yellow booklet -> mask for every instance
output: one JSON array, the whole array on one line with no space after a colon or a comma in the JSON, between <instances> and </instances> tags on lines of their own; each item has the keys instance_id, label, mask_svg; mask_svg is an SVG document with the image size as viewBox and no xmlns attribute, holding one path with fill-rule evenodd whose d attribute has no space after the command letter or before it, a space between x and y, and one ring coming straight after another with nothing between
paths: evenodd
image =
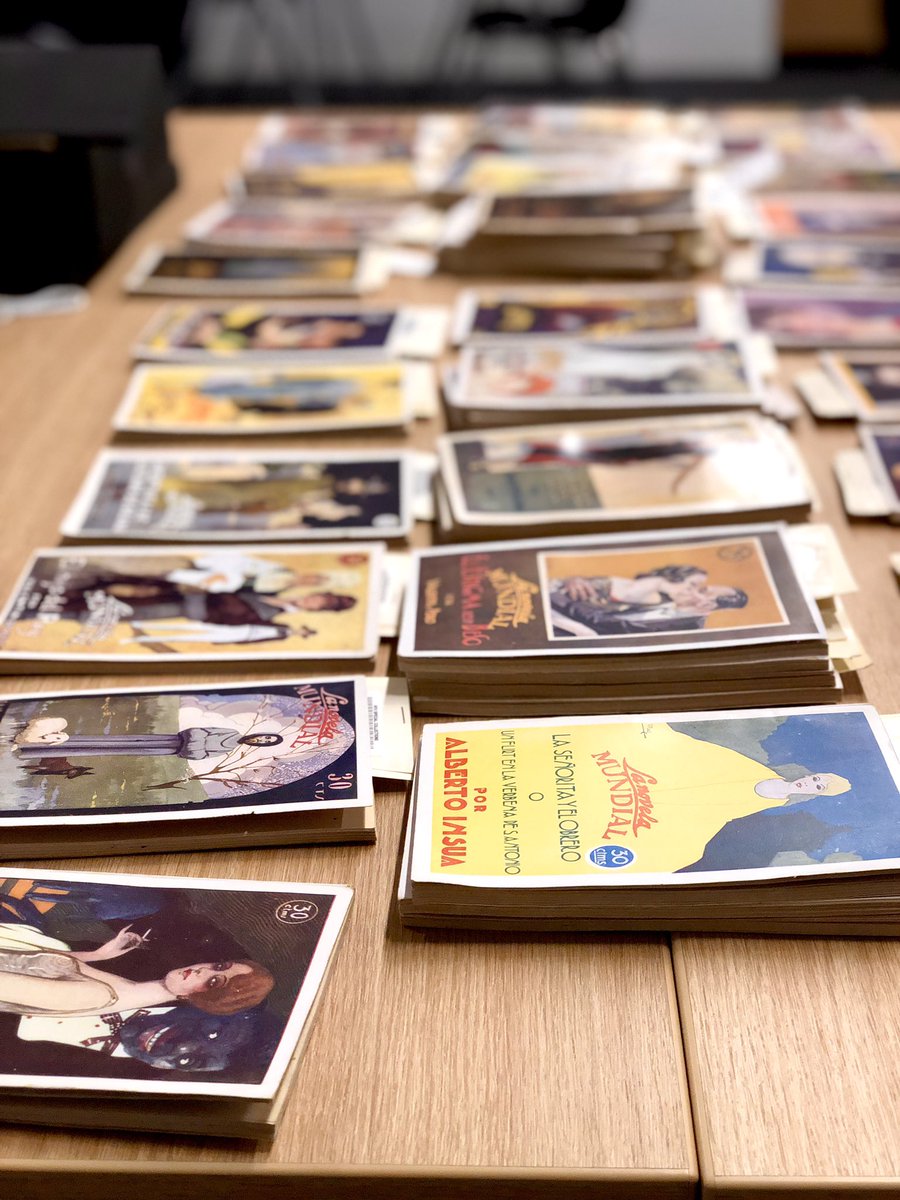
<instances>
[{"instance_id":1,"label":"yellow booklet","mask_svg":"<svg viewBox=\"0 0 900 1200\"><path fill-rule=\"evenodd\" d=\"M484 888L586 886L627 884L696 883L865 870L897 864L898 763L878 715L866 706L829 706L806 708L471 723L425 727L420 759L411 865L412 882L455 883Z\"/></svg>"}]
</instances>

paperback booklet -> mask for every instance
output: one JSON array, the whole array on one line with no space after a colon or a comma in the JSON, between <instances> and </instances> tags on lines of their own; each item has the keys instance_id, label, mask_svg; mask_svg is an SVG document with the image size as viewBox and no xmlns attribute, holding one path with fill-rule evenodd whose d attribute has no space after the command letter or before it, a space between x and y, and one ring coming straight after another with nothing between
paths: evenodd
<instances>
[{"instance_id":1,"label":"paperback booklet","mask_svg":"<svg viewBox=\"0 0 900 1200\"><path fill-rule=\"evenodd\" d=\"M900 418L900 352L849 352L843 353L824 353L819 356L819 368L801 372L793 381L816 416L827 419L856 419L868 422L897 422Z\"/></svg>"},{"instance_id":2,"label":"paperback booklet","mask_svg":"<svg viewBox=\"0 0 900 1200\"><path fill-rule=\"evenodd\" d=\"M448 314L443 308L423 306L387 309L248 301L240 304L172 305L162 310L140 336L133 355L140 360L211 362L240 356L252 362L282 362L289 359L294 367L304 358L316 361L340 361L348 357L393 357L434 358L442 352L446 341Z\"/></svg>"},{"instance_id":3,"label":"paperback booklet","mask_svg":"<svg viewBox=\"0 0 900 1200\"><path fill-rule=\"evenodd\" d=\"M273 1137L352 897L350 888L335 885L51 871L36 874L6 869L0 885L0 1032L4 1045L0 1090L0 1120L31 1124L262 1139Z\"/></svg>"},{"instance_id":4,"label":"paperback booklet","mask_svg":"<svg viewBox=\"0 0 900 1200\"><path fill-rule=\"evenodd\" d=\"M538 339L516 342L488 342L463 347L456 370L445 391L448 421L452 428L528 424L554 420L602 418L761 407L766 390L749 344L702 341L679 346L643 346L639 348L586 341Z\"/></svg>"},{"instance_id":5,"label":"paperback booklet","mask_svg":"<svg viewBox=\"0 0 900 1200\"><path fill-rule=\"evenodd\" d=\"M365 680L355 677L140 689L0 695L0 837L6 853L20 858L144 852L276 844L374 840L370 725L375 724L386 747L391 738L391 714L383 700L372 716Z\"/></svg>"},{"instance_id":6,"label":"paperback booklet","mask_svg":"<svg viewBox=\"0 0 900 1200\"><path fill-rule=\"evenodd\" d=\"M840 450L835 460L835 468L846 512L853 517L887 517L893 522L900 522L900 424L872 424L859 426L860 449Z\"/></svg>"},{"instance_id":7,"label":"paperback booklet","mask_svg":"<svg viewBox=\"0 0 900 1200\"><path fill-rule=\"evenodd\" d=\"M183 230L190 249L294 251L313 247L344 250L357 248L366 242L432 245L440 233L444 218L440 212L425 205L370 200L366 202L287 201L246 198L218 202L195 217Z\"/></svg>"},{"instance_id":8,"label":"paperback booklet","mask_svg":"<svg viewBox=\"0 0 900 1200\"><path fill-rule=\"evenodd\" d=\"M729 338L738 331L729 296L723 288L676 285L622 285L614 287L545 287L462 292L459 298L453 320L453 341L552 335L634 342L683 342L705 337Z\"/></svg>"},{"instance_id":9,"label":"paperback booklet","mask_svg":"<svg viewBox=\"0 0 900 1200\"><path fill-rule=\"evenodd\" d=\"M434 371L430 364L405 362L367 362L342 365L316 362L305 366L290 365L262 367L233 362L230 366L161 364L140 366L134 371L112 425L120 432L159 435L252 435L329 433L372 428L397 428L407 425L420 409L434 407Z\"/></svg>"},{"instance_id":10,"label":"paperback booklet","mask_svg":"<svg viewBox=\"0 0 900 1200\"><path fill-rule=\"evenodd\" d=\"M430 549L416 552L397 658L409 682L413 704L419 711L468 715L547 714L636 711L682 704L715 708L731 704L810 703L839 697L824 624L809 589L816 583L816 561L803 557L804 580L794 562L784 526L765 525L706 530L549 539Z\"/></svg>"},{"instance_id":11,"label":"paperback booklet","mask_svg":"<svg viewBox=\"0 0 900 1200\"><path fill-rule=\"evenodd\" d=\"M810 349L834 347L897 347L900 343L900 294L897 290L863 289L761 287L745 290L741 295L747 325L754 331L768 335L779 348Z\"/></svg>"},{"instance_id":12,"label":"paperback booklet","mask_svg":"<svg viewBox=\"0 0 900 1200\"><path fill-rule=\"evenodd\" d=\"M789 194L770 193L755 199L753 219L754 231L764 238L799 239L825 237L852 239L887 239L900 237L900 202L894 194L805 194L796 192Z\"/></svg>"},{"instance_id":13,"label":"paperback booklet","mask_svg":"<svg viewBox=\"0 0 900 1200\"><path fill-rule=\"evenodd\" d=\"M151 247L145 251L125 281L126 290L133 294L173 296L306 296L353 295L374 289L386 283L390 270L390 260L384 252L375 249L351 250L309 248L288 251L246 250L211 251L173 250Z\"/></svg>"},{"instance_id":14,"label":"paperback booklet","mask_svg":"<svg viewBox=\"0 0 900 1200\"><path fill-rule=\"evenodd\" d=\"M812 503L810 485L797 450L784 430L771 419L745 412L719 415L684 415L569 425L552 425L450 434L439 438L440 486L446 493L449 523L441 530L445 537L469 538L522 535L523 531L570 532L587 529L610 530L772 517L799 519L807 515Z\"/></svg>"},{"instance_id":15,"label":"paperback booklet","mask_svg":"<svg viewBox=\"0 0 900 1200\"><path fill-rule=\"evenodd\" d=\"M80 665L154 666L181 662L340 661L373 659L378 645L378 606L383 584L383 543L360 543L352 548L331 544L308 546L162 546L147 550L103 546L37 551L0 614L0 671L62 671Z\"/></svg>"},{"instance_id":16,"label":"paperback booklet","mask_svg":"<svg viewBox=\"0 0 900 1200\"><path fill-rule=\"evenodd\" d=\"M642 929L724 932L847 933L896 934L900 928L900 764L881 719L868 705L557 719L490 721L424 727L400 891L400 910L404 923L527 930Z\"/></svg>"},{"instance_id":17,"label":"paperback booklet","mask_svg":"<svg viewBox=\"0 0 900 1200\"><path fill-rule=\"evenodd\" d=\"M187 540L244 541L250 538L270 541L319 540L335 537L359 538L406 537L412 528L411 491L411 461L403 453L246 451L126 451L115 449L100 452L60 530L68 538L94 540Z\"/></svg>"}]
</instances>

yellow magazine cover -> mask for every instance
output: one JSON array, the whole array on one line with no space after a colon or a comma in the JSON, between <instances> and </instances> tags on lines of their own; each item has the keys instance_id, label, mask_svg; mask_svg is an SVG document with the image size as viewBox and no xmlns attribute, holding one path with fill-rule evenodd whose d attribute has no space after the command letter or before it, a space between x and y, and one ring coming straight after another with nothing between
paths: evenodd
<instances>
[{"instance_id":1,"label":"yellow magazine cover","mask_svg":"<svg viewBox=\"0 0 900 1200\"><path fill-rule=\"evenodd\" d=\"M863 705L646 716L470 723L427 727L424 733L412 865L412 880L490 887L588 886L620 883L700 882L704 879L752 878L871 866L900 857L898 764L877 716Z\"/></svg>"},{"instance_id":2,"label":"yellow magazine cover","mask_svg":"<svg viewBox=\"0 0 900 1200\"><path fill-rule=\"evenodd\" d=\"M398 363L370 364L354 366L317 365L308 367L287 366L270 368L158 365L137 369L116 419L117 429L150 433L236 433L308 432L404 425L410 417L409 387L405 365Z\"/></svg>"}]
</instances>

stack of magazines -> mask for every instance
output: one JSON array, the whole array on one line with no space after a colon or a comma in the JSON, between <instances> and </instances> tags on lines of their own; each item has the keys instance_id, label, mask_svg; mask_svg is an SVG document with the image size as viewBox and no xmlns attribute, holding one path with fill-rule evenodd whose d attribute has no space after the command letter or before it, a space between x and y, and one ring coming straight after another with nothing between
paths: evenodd
<instances>
[{"instance_id":1,"label":"stack of magazines","mask_svg":"<svg viewBox=\"0 0 900 1200\"><path fill-rule=\"evenodd\" d=\"M15 1030L6 1045L0 1083L0 1120L77 1128L266 1139L273 1137L352 898L351 888L335 885L45 871L38 875L7 870L3 882L3 920L0 924L0 1006Z\"/></svg>"},{"instance_id":2,"label":"stack of magazines","mask_svg":"<svg viewBox=\"0 0 900 1200\"><path fill-rule=\"evenodd\" d=\"M421 712L471 716L550 715L829 702L841 697L841 685L830 658L826 632L817 606L790 557L783 526L759 525L723 529L538 540L428 549L416 552L397 657L409 683L413 707Z\"/></svg>"},{"instance_id":3,"label":"stack of magazines","mask_svg":"<svg viewBox=\"0 0 900 1200\"><path fill-rule=\"evenodd\" d=\"M473 196L457 205L448 218L439 259L440 269L457 274L488 274L653 277L685 275L711 264L716 258L715 244L706 229L692 186L677 186L668 188L570 194Z\"/></svg>"},{"instance_id":4,"label":"stack of magazines","mask_svg":"<svg viewBox=\"0 0 900 1200\"><path fill-rule=\"evenodd\" d=\"M443 197L460 199L450 216L441 257L441 268L456 273L557 275L660 275L686 273L713 260L714 244L696 194L697 168L714 160L719 145L709 122L697 113L673 113L647 107L624 110L602 105L497 105L481 110L467 147L450 168L438 190Z\"/></svg>"},{"instance_id":5,"label":"stack of magazines","mask_svg":"<svg viewBox=\"0 0 900 1200\"><path fill-rule=\"evenodd\" d=\"M900 931L900 765L882 719L867 705L650 715L477 722L426 726L422 738L400 883L400 912L408 925L533 931L624 930L895 935Z\"/></svg>"},{"instance_id":6,"label":"stack of magazines","mask_svg":"<svg viewBox=\"0 0 900 1200\"><path fill-rule=\"evenodd\" d=\"M721 341L708 339L681 344L624 345L590 341L536 337L512 341L502 340L463 345L456 365L444 373L444 391L448 424L453 430L569 421L725 411L765 407L768 389L748 340Z\"/></svg>"},{"instance_id":7,"label":"stack of magazines","mask_svg":"<svg viewBox=\"0 0 900 1200\"><path fill-rule=\"evenodd\" d=\"M523 536L536 531L546 534L657 528L748 520L802 520L812 508L811 486L799 455L785 430L771 419L749 411L729 414L653 417L624 421L519 427L444 435L438 442L440 472L436 484L439 535L445 542Z\"/></svg>"}]
</instances>

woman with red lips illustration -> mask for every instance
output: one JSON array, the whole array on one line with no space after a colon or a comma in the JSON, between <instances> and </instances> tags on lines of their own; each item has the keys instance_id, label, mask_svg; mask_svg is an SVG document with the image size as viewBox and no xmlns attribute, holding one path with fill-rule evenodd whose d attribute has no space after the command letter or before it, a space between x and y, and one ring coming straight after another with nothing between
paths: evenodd
<instances>
[{"instance_id":1,"label":"woman with red lips illustration","mask_svg":"<svg viewBox=\"0 0 900 1200\"><path fill-rule=\"evenodd\" d=\"M70 951L60 943L52 946L44 936L27 926L3 926L0 954L0 1012L28 1015L33 1014L65 1016L116 1013L183 1001L207 1013L225 1015L240 1012L260 1004L272 989L275 980L268 969L250 960L241 960L198 963L170 971L160 980L137 982L99 969L91 964L120 956L142 945L148 936L132 932L129 925L95 951Z\"/></svg>"}]
</instances>

